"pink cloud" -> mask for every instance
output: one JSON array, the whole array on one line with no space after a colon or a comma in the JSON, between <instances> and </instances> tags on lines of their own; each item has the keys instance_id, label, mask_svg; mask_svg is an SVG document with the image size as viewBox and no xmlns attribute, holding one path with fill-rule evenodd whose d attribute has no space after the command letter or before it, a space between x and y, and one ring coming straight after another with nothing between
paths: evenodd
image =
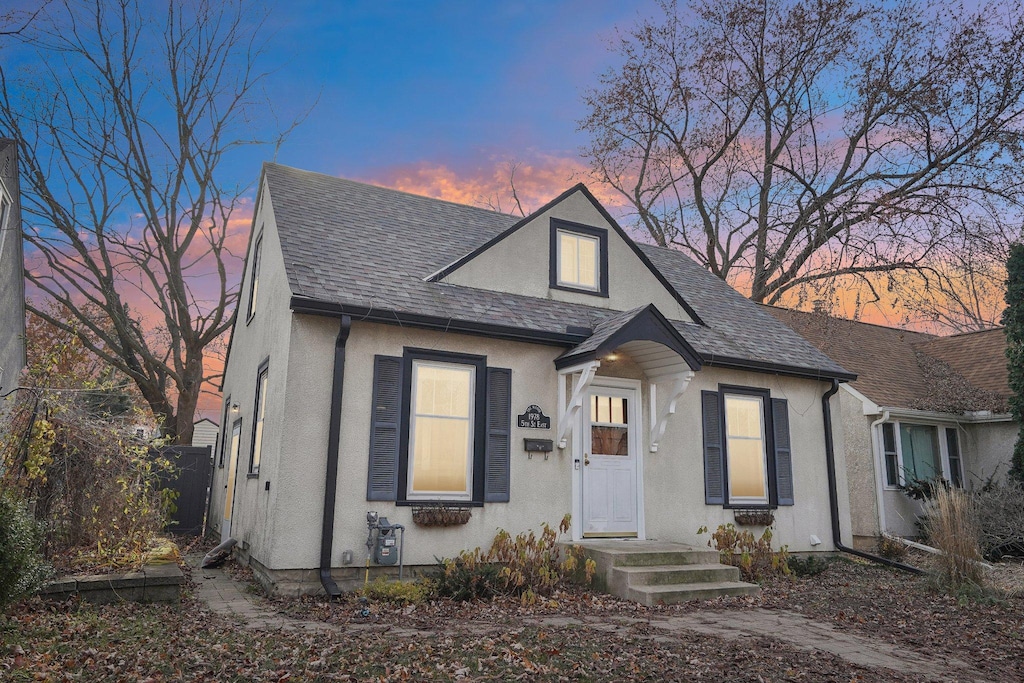
<instances>
[{"instance_id":1,"label":"pink cloud","mask_svg":"<svg viewBox=\"0 0 1024 683\"><path fill-rule=\"evenodd\" d=\"M618 199L595 182L583 160L570 156L532 152L517 158L494 155L485 163L468 169L442 163L421 162L387 168L371 177L372 183L412 193L468 205L482 206L508 213L518 213L511 191L510 178L510 164L517 164L514 177L516 192L524 210L528 213L535 210L578 182L584 182L600 201L610 208L618 207Z\"/></svg>"}]
</instances>

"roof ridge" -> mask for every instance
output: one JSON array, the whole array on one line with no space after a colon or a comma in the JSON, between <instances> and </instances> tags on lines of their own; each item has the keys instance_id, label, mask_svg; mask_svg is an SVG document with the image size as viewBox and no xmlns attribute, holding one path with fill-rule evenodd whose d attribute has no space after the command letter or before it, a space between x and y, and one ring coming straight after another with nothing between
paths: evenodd
<instances>
[{"instance_id":1,"label":"roof ridge","mask_svg":"<svg viewBox=\"0 0 1024 683\"><path fill-rule=\"evenodd\" d=\"M959 332L948 335L938 335L937 340L953 339L971 335L995 332L996 331L1005 331L1005 326L995 326L993 327L981 330L974 330L963 332Z\"/></svg>"},{"instance_id":2,"label":"roof ridge","mask_svg":"<svg viewBox=\"0 0 1024 683\"><path fill-rule=\"evenodd\" d=\"M266 161L264 167L275 167L309 175L318 176L330 180L374 189L415 198L445 204L464 209L468 209L488 214L518 219L515 215L481 207L415 193L386 186L367 181L363 181L295 167L280 163Z\"/></svg>"},{"instance_id":3,"label":"roof ridge","mask_svg":"<svg viewBox=\"0 0 1024 683\"><path fill-rule=\"evenodd\" d=\"M939 339L948 338L942 336L901 327L865 321L846 318L829 314L783 307L770 304L759 303L758 305L765 308L772 308L778 310L810 316L819 315L823 315L834 320L889 330L896 332L905 333L929 337L928 341Z\"/></svg>"}]
</instances>

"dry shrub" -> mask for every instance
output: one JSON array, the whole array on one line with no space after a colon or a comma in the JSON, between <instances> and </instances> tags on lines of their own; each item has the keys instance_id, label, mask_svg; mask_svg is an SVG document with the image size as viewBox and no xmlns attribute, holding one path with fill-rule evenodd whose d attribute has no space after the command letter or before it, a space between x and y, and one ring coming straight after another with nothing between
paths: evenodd
<instances>
[{"instance_id":1,"label":"dry shrub","mask_svg":"<svg viewBox=\"0 0 1024 683\"><path fill-rule=\"evenodd\" d=\"M772 550L771 543L773 536L771 529L767 527L759 538L749 531L737 529L733 523L718 526L708 542L708 546L717 549L722 563L738 567L743 579L749 581L759 581L772 576L784 576L790 574L788 547L783 545L778 551ZM702 534L709 530L703 526L697 533Z\"/></svg>"},{"instance_id":2,"label":"dry shrub","mask_svg":"<svg viewBox=\"0 0 1024 683\"><path fill-rule=\"evenodd\" d=\"M981 551L979 545L980 529L976 502L971 496L958 489L942 489L937 491L932 501L932 509L925 521L926 528L931 544L943 553L935 558L936 579L945 589L957 592L982 586L984 581Z\"/></svg>"},{"instance_id":3,"label":"dry shrub","mask_svg":"<svg viewBox=\"0 0 1024 683\"><path fill-rule=\"evenodd\" d=\"M901 562L905 560L908 553L908 547L898 539L884 534L879 537L877 544L877 552L879 556L894 561Z\"/></svg>"},{"instance_id":4,"label":"dry shrub","mask_svg":"<svg viewBox=\"0 0 1024 683\"><path fill-rule=\"evenodd\" d=\"M438 579L438 591L440 595L465 600L488 598L500 593L518 596L524 604L533 604L539 595L546 595L570 579L580 578L589 584L596 569L594 561L586 558L581 546L558 546L558 536L567 532L570 525L570 515L565 515L557 531L543 522L540 537L532 531L521 533L514 537L504 530L498 531L489 550L485 553L479 548L461 552L458 557L441 560L442 571Z\"/></svg>"},{"instance_id":5,"label":"dry shrub","mask_svg":"<svg viewBox=\"0 0 1024 683\"><path fill-rule=\"evenodd\" d=\"M150 445L135 437L130 415L117 418L96 414L78 392L39 390L25 391L9 417L6 430L0 434L0 487L12 492L33 508L35 518L45 525L43 553L54 565L63 570L132 568L139 566L156 533L163 528L168 501L159 488L159 475L171 469L169 460L151 454Z\"/></svg>"},{"instance_id":6,"label":"dry shrub","mask_svg":"<svg viewBox=\"0 0 1024 683\"><path fill-rule=\"evenodd\" d=\"M980 530L979 542L984 556L992 560L998 560L1005 556L1024 556L1024 486L1012 479L1003 484L990 483L974 494L976 500Z\"/></svg>"}]
</instances>

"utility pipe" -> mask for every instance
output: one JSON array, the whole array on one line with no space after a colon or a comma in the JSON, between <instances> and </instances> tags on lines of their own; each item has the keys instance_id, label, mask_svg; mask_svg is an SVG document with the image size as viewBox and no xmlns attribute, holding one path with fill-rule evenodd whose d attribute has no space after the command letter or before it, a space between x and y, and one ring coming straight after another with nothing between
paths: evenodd
<instances>
[{"instance_id":1,"label":"utility pipe","mask_svg":"<svg viewBox=\"0 0 1024 683\"><path fill-rule=\"evenodd\" d=\"M841 536L835 462L830 399L839 390L839 383L838 379L832 379L830 388L822 396L822 405L827 469L833 544L837 550L863 558L880 564L916 574L925 574L922 570L915 567L851 548L842 543Z\"/></svg>"},{"instance_id":2,"label":"utility pipe","mask_svg":"<svg viewBox=\"0 0 1024 683\"><path fill-rule=\"evenodd\" d=\"M333 535L337 489L343 385L347 341L351 328L351 317L347 315L341 317L340 327L335 346L332 389L329 418L329 428L321 541L320 568L320 580L328 596L335 597L341 595L341 591L331 576Z\"/></svg>"},{"instance_id":3,"label":"utility pipe","mask_svg":"<svg viewBox=\"0 0 1024 683\"><path fill-rule=\"evenodd\" d=\"M875 473L876 495L876 510L879 527L879 535L887 534L887 525L884 502L884 474L885 470L884 453L884 438L880 426L891 418L889 409L884 409L881 417L871 424L872 449L874 458L873 467Z\"/></svg>"}]
</instances>

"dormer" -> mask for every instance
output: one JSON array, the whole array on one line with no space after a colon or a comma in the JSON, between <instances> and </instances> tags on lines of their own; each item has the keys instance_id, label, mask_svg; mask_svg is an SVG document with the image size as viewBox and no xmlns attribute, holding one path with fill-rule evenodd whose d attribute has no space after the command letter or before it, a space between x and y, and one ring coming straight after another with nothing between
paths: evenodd
<instances>
[{"instance_id":1,"label":"dormer","mask_svg":"<svg viewBox=\"0 0 1024 683\"><path fill-rule=\"evenodd\" d=\"M689 306L587 189L580 183L492 239L430 276L428 280L438 282L623 311L653 304L671 320L701 323Z\"/></svg>"}]
</instances>

